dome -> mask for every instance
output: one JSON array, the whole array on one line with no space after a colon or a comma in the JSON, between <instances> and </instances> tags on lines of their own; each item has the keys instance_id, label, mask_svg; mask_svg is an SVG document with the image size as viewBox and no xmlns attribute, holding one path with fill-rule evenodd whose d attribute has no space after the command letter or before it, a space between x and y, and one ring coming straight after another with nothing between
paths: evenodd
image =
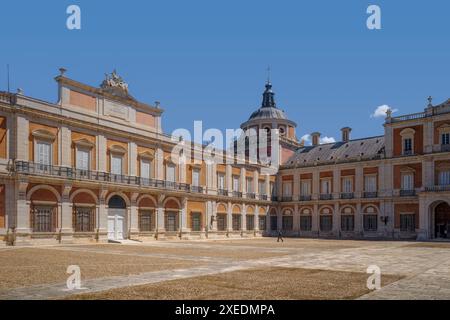
<instances>
[{"instance_id":1,"label":"dome","mask_svg":"<svg viewBox=\"0 0 450 320\"><path fill-rule=\"evenodd\" d=\"M248 120L267 119L278 119L287 120L287 118L283 110L278 109L276 108L270 107L268 108L261 108L252 113Z\"/></svg>"}]
</instances>

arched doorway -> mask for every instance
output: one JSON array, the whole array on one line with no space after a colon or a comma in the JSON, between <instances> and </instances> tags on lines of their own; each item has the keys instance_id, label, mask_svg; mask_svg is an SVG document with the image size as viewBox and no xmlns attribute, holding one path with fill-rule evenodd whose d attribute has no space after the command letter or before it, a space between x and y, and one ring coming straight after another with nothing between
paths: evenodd
<instances>
[{"instance_id":1,"label":"arched doorway","mask_svg":"<svg viewBox=\"0 0 450 320\"><path fill-rule=\"evenodd\" d=\"M108 240L122 240L126 238L126 203L124 199L117 195L113 195L115 196L111 197L108 203Z\"/></svg>"},{"instance_id":2,"label":"arched doorway","mask_svg":"<svg viewBox=\"0 0 450 320\"><path fill-rule=\"evenodd\" d=\"M445 238L449 239L450 237L450 206L447 202L442 202L436 206L434 211L435 217L435 238Z\"/></svg>"}]
</instances>

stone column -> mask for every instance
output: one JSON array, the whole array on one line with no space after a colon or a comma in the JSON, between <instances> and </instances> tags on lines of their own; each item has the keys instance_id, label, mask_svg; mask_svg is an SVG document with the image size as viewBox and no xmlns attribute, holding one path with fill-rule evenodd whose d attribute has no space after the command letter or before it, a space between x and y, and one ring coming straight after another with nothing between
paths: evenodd
<instances>
[{"instance_id":1,"label":"stone column","mask_svg":"<svg viewBox=\"0 0 450 320\"><path fill-rule=\"evenodd\" d=\"M68 184L63 186L61 201L59 205L60 221L60 234L61 238L60 241L63 242L72 238L73 232L73 218L72 205L69 197L72 186Z\"/></svg>"},{"instance_id":2,"label":"stone column","mask_svg":"<svg viewBox=\"0 0 450 320\"><path fill-rule=\"evenodd\" d=\"M15 183L17 183L16 188L17 210L17 214L15 224L17 236L28 236L32 231L32 227L30 224L30 203L31 202L27 201L26 192L28 185L28 181L24 180L20 180Z\"/></svg>"},{"instance_id":3,"label":"stone column","mask_svg":"<svg viewBox=\"0 0 450 320\"><path fill-rule=\"evenodd\" d=\"M241 191L244 198L246 197L246 190L247 192L246 183L246 170L243 166L240 171L240 191Z\"/></svg>"},{"instance_id":4,"label":"stone column","mask_svg":"<svg viewBox=\"0 0 450 320\"><path fill-rule=\"evenodd\" d=\"M231 202L228 202L227 209L227 231L230 232L232 231L232 206Z\"/></svg>"},{"instance_id":5,"label":"stone column","mask_svg":"<svg viewBox=\"0 0 450 320\"><path fill-rule=\"evenodd\" d=\"M364 186L364 180L363 167L358 165L355 170L355 187L354 185L355 192L355 196L356 198L360 198L363 196Z\"/></svg>"},{"instance_id":6,"label":"stone column","mask_svg":"<svg viewBox=\"0 0 450 320\"><path fill-rule=\"evenodd\" d=\"M232 179L232 168L230 164L227 164L226 166L225 181L227 191L228 189L229 194L231 194L233 188Z\"/></svg>"},{"instance_id":7,"label":"stone column","mask_svg":"<svg viewBox=\"0 0 450 320\"><path fill-rule=\"evenodd\" d=\"M107 161L108 163L107 154L107 141L104 135L98 135L97 138L97 162L98 160L97 167L98 171L102 172L106 172L107 170Z\"/></svg>"},{"instance_id":8,"label":"stone column","mask_svg":"<svg viewBox=\"0 0 450 320\"><path fill-rule=\"evenodd\" d=\"M311 230L313 233L317 233L319 230L319 219L320 215L319 211L318 204L314 204L313 207L312 217L311 226Z\"/></svg>"},{"instance_id":9,"label":"stone column","mask_svg":"<svg viewBox=\"0 0 450 320\"><path fill-rule=\"evenodd\" d=\"M72 142L71 135L71 130L67 127L63 126L60 130L60 136L59 140L60 148L60 162L61 166L68 167L75 167L75 164L72 164L71 153L71 146Z\"/></svg>"},{"instance_id":10,"label":"stone column","mask_svg":"<svg viewBox=\"0 0 450 320\"><path fill-rule=\"evenodd\" d=\"M246 221L246 213L247 205L243 204L242 206L241 219L241 231L245 231L247 230Z\"/></svg>"},{"instance_id":11,"label":"stone column","mask_svg":"<svg viewBox=\"0 0 450 320\"><path fill-rule=\"evenodd\" d=\"M340 216L341 218L339 203L335 203L334 205L333 218L333 234L335 235L339 235L340 231L340 227L341 221Z\"/></svg>"},{"instance_id":12,"label":"stone column","mask_svg":"<svg viewBox=\"0 0 450 320\"><path fill-rule=\"evenodd\" d=\"M137 147L136 143L132 142L129 142L128 145L128 166L129 170L128 171L128 175L132 176L136 176L138 175L137 160L138 155L137 154Z\"/></svg>"},{"instance_id":13,"label":"stone column","mask_svg":"<svg viewBox=\"0 0 450 320\"><path fill-rule=\"evenodd\" d=\"M103 189L100 192L97 221L97 227L98 241L107 241L108 225L108 212L106 200L106 197L108 190Z\"/></svg>"},{"instance_id":14,"label":"stone column","mask_svg":"<svg viewBox=\"0 0 450 320\"><path fill-rule=\"evenodd\" d=\"M318 170L314 170L313 172L312 183L312 200L318 200L320 196L320 175Z\"/></svg>"},{"instance_id":15,"label":"stone column","mask_svg":"<svg viewBox=\"0 0 450 320\"><path fill-rule=\"evenodd\" d=\"M355 220L355 230L354 228L355 234L359 236L363 231L363 218L361 208L361 203L357 203L356 205Z\"/></svg>"},{"instance_id":16,"label":"stone column","mask_svg":"<svg viewBox=\"0 0 450 320\"><path fill-rule=\"evenodd\" d=\"M155 162L156 176L155 174L156 179L161 180L165 180L164 173L164 153L160 146L159 145L156 149L155 156Z\"/></svg>"},{"instance_id":17,"label":"stone column","mask_svg":"<svg viewBox=\"0 0 450 320\"><path fill-rule=\"evenodd\" d=\"M333 197L334 199L338 199L340 198L341 186L341 179L339 169L335 168L334 167L333 174L333 184L332 189Z\"/></svg>"},{"instance_id":18,"label":"stone column","mask_svg":"<svg viewBox=\"0 0 450 320\"><path fill-rule=\"evenodd\" d=\"M190 226L188 226L187 221L187 214L188 216L187 207L187 198L182 198L182 199L181 203L182 207L180 210L181 220L181 225L180 223L181 229L181 230L183 233L190 232L191 230Z\"/></svg>"},{"instance_id":19,"label":"stone column","mask_svg":"<svg viewBox=\"0 0 450 320\"><path fill-rule=\"evenodd\" d=\"M17 125L16 144L16 160L28 161L32 159L29 154L29 120L19 115L17 117L17 122L16 127Z\"/></svg>"},{"instance_id":20,"label":"stone column","mask_svg":"<svg viewBox=\"0 0 450 320\"><path fill-rule=\"evenodd\" d=\"M259 231L259 205L255 205L254 222L254 231L257 232Z\"/></svg>"},{"instance_id":21,"label":"stone column","mask_svg":"<svg viewBox=\"0 0 450 320\"><path fill-rule=\"evenodd\" d=\"M294 171L293 188L293 201L298 201L300 196L300 175L298 171L296 170Z\"/></svg>"},{"instance_id":22,"label":"stone column","mask_svg":"<svg viewBox=\"0 0 450 320\"><path fill-rule=\"evenodd\" d=\"M270 187L270 175L266 174L268 175L265 175L265 186L267 198L270 202L271 199L271 195L272 197ZM268 226L268 223L267 224Z\"/></svg>"},{"instance_id":23,"label":"stone column","mask_svg":"<svg viewBox=\"0 0 450 320\"><path fill-rule=\"evenodd\" d=\"M298 204L295 204L294 208L293 225L293 231L297 233L301 232L300 231L300 217L299 208Z\"/></svg>"},{"instance_id":24,"label":"stone column","mask_svg":"<svg viewBox=\"0 0 450 320\"><path fill-rule=\"evenodd\" d=\"M139 195L139 193L133 193L131 194L130 209L130 237L139 235L139 212L138 208L137 199Z\"/></svg>"}]
</instances>

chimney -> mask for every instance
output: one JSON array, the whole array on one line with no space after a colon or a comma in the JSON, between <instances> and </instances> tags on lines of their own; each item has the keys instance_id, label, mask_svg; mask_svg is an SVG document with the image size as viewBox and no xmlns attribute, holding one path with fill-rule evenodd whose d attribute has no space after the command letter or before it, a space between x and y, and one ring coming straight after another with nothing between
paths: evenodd
<instances>
[{"instance_id":1,"label":"chimney","mask_svg":"<svg viewBox=\"0 0 450 320\"><path fill-rule=\"evenodd\" d=\"M311 134L312 140L312 144L313 146L317 146L319 145L320 137L321 134L319 132L315 132Z\"/></svg>"},{"instance_id":2,"label":"chimney","mask_svg":"<svg viewBox=\"0 0 450 320\"><path fill-rule=\"evenodd\" d=\"M344 142L348 142L350 139L350 132L353 130L349 127L345 127L341 129L342 135L342 141Z\"/></svg>"}]
</instances>

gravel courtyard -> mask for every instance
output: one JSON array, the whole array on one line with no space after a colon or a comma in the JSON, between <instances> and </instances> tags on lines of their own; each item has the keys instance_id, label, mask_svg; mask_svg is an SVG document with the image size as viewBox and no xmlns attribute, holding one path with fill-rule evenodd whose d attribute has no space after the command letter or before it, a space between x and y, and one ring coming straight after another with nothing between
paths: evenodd
<instances>
[{"instance_id":1,"label":"gravel courtyard","mask_svg":"<svg viewBox=\"0 0 450 320\"><path fill-rule=\"evenodd\" d=\"M162 241L143 243L68 245L25 247L0 247L0 299L252 299L450 299L450 243L430 243L408 242L299 239L285 239L285 243L278 243L272 238L240 240ZM69 265L78 265L81 271L82 289L69 291L66 285L67 277L66 270ZM367 268L376 264L381 270L382 289L371 291L366 288Z\"/></svg>"}]
</instances>

